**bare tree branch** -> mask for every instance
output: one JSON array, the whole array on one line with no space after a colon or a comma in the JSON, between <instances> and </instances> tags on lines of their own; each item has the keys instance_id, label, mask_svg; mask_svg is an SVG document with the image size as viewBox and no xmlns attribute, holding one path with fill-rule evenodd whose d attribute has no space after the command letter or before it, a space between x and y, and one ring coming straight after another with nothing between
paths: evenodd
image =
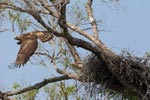
<instances>
[{"instance_id":1,"label":"bare tree branch","mask_svg":"<svg viewBox=\"0 0 150 100\"><path fill-rule=\"evenodd\" d=\"M60 69L59 68L56 64L56 61L55 60L52 62L53 66L58 73L61 74L66 75L64 76L68 75L67 76L73 79L80 80L80 75L78 75L75 73L69 73L66 71L64 71Z\"/></svg>"},{"instance_id":2,"label":"bare tree branch","mask_svg":"<svg viewBox=\"0 0 150 100\"><path fill-rule=\"evenodd\" d=\"M61 74L66 75L71 78L78 80L79 80L79 75L78 75L74 73L69 73L58 68L57 64L56 66L56 60L55 62L56 59L49 55L45 53L37 52L34 54L43 55L49 58L51 61L53 65L53 66L58 73Z\"/></svg>"},{"instance_id":3,"label":"bare tree branch","mask_svg":"<svg viewBox=\"0 0 150 100\"><path fill-rule=\"evenodd\" d=\"M49 13L51 15L58 18L58 16L57 12L52 11L49 5L43 2L44 1L38 1L40 2L42 7L46 9Z\"/></svg>"},{"instance_id":4,"label":"bare tree branch","mask_svg":"<svg viewBox=\"0 0 150 100\"><path fill-rule=\"evenodd\" d=\"M64 40L70 51L74 59L74 62L76 62L72 64L73 66L80 69L83 68L83 63L82 65L80 57L74 46L70 45L66 39L64 39Z\"/></svg>"},{"instance_id":5,"label":"bare tree branch","mask_svg":"<svg viewBox=\"0 0 150 100\"><path fill-rule=\"evenodd\" d=\"M90 21L93 28L94 36L95 39L98 39L98 31L97 27L96 20L95 20L93 15L91 5L92 7L93 0L88 0L87 4L86 5L86 9L88 14L89 20Z\"/></svg>"},{"instance_id":6,"label":"bare tree branch","mask_svg":"<svg viewBox=\"0 0 150 100\"><path fill-rule=\"evenodd\" d=\"M68 75L64 75L64 76L55 77L53 78L45 79L42 81L31 86L18 90L14 91L9 91L1 94L5 95L5 97L19 94L30 91L35 89L39 89L44 86L50 83L51 83L64 80L72 79L73 78L66 76Z\"/></svg>"},{"instance_id":7,"label":"bare tree branch","mask_svg":"<svg viewBox=\"0 0 150 100\"><path fill-rule=\"evenodd\" d=\"M35 52L34 54L39 55L43 55L49 58L49 59L53 59L53 57L46 53L39 52Z\"/></svg>"},{"instance_id":8,"label":"bare tree branch","mask_svg":"<svg viewBox=\"0 0 150 100\"><path fill-rule=\"evenodd\" d=\"M6 3L0 3L0 5L4 6L2 5L4 5L5 8L11 9L22 12L26 12L27 14L32 15L35 19L35 20L39 21L37 22L39 23L53 34L57 36L64 37L68 40L69 38L73 38L71 35L67 34L67 36L62 34L55 31L46 24L43 20L39 14L39 11L26 10L21 8L14 5L13 5ZM83 30L82 30L76 26L71 24L72 23L67 22L63 20L61 20L63 24L60 24L65 27L66 27L67 24L67 28L68 27L80 34L87 38L93 42L99 47L102 48L103 47L103 43L98 39L98 41L96 38L96 41L94 37L90 35L86 32ZM54 15L55 17L57 16L55 15ZM66 22L66 26L65 23L64 22ZM75 37L74 40L76 40ZM84 41L83 39L82 41Z\"/></svg>"},{"instance_id":9,"label":"bare tree branch","mask_svg":"<svg viewBox=\"0 0 150 100\"><path fill-rule=\"evenodd\" d=\"M0 2L0 4L1 8L5 9L7 9L5 8L10 9L22 12L27 12L27 10L25 10L12 4L11 4L4 2Z\"/></svg>"}]
</instances>

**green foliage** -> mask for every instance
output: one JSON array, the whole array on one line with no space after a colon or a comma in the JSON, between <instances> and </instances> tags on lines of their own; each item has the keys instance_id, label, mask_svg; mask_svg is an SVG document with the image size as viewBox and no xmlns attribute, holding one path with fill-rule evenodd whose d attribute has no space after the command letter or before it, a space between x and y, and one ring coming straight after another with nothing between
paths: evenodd
<instances>
[{"instance_id":1,"label":"green foliage","mask_svg":"<svg viewBox=\"0 0 150 100\"><path fill-rule=\"evenodd\" d=\"M133 95L133 93L129 92L127 89L122 92L123 93L119 92L110 90L109 92L109 90L105 92L108 93L108 100L113 100L111 99L118 100L118 99L121 100L119 99L124 100L138 100L137 96ZM110 91L111 91L111 92L110 93Z\"/></svg>"},{"instance_id":2,"label":"green foliage","mask_svg":"<svg viewBox=\"0 0 150 100\"><path fill-rule=\"evenodd\" d=\"M61 83L52 84L44 87L43 89L46 94L48 94L48 100L67 100L65 99L71 100L68 98L74 98L76 100L82 100L82 97L81 99L80 94L76 93L79 91L76 91L76 85L75 84L69 85L67 85L63 82L59 82Z\"/></svg>"},{"instance_id":3,"label":"green foliage","mask_svg":"<svg viewBox=\"0 0 150 100\"><path fill-rule=\"evenodd\" d=\"M74 10L74 15L75 13L77 18L82 18L83 17L82 13L83 11L79 8L78 8Z\"/></svg>"},{"instance_id":4,"label":"green foliage","mask_svg":"<svg viewBox=\"0 0 150 100\"><path fill-rule=\"evenodd\" d=\"M10 11L8 13L10 21L12 21L19 20L20 16L19 13L15 14Z\"/></svg>"},{"instance_id":5,"label":"green foliage","mask_svg":"<svg viewBox=\"0 0 150 100\"><path fill-rule=\"evenodd\" d=\"M0 2L7 1L5 0L0 0Z\"/></svg>"},{"instance_id":6,"label":"green foliage","mask_svg":"<svg viewBox=\"0 0 150 100\"><path fill-rule=\"evenodd\" d=\"M28 92L14 96L15 100L35 100L36 96L39 92L39 90L35 89L36 90L32 90ZM17 83L14 83L12 87L14 90L18 90L24 88L24 86Z\"/></svg>"},{"instance_id":7,"label":"green foliage","mask_svg":"<svg viewBox=\"0 0 150 100\"><path fill-rule=\"evenodd\" d=\"M37 90L33 90L26 93L22 94L23 100L35 100L37 93L38 95L39 90L35 89Z\"/></svg>"},{"instance_id":8,"label":"green foliage","mask_svg":"<svg viewBox=\"0 0 150 100\"><path fill-rule=\"evenodd\" d=\"M20 86L18 83L14 83L12 87L14 87L12 88L16 90L21 87Z\"/></svg>"},{"instance_id":9,"label":"green foliage","mask_svg":"<svg viewBox=\"0 0 150 100\"><path fill-rule=\"evenodd\" d=\"M47 93L48 93L50 99L54 100L54 99L58 97L58 94L56 92L56 85L52 84L54 85L51 85L51 87L46 86L42 89Z\"/></svg>"},{"instance_id":10,"label":"green foliage","mask_svg":"<svg viewBox=\"0 0 150 100\"><path fill-rule=\"evenodd\" d=\"M137 96L133 95L134 94L130 92L126 89L123 93L123 100L137 100L138 99Z\"/></svg>"},{"instance_id":11,"label":"green foliage","mask_svg":"<svg viewBox=\"0 0 150 100\"><path fill-rule=\"evenodd\" d=\"M31 22L28 19L24 18L21 16L21 13L18 13L18 12L13 13L11 11L8 12L8 15L11 22L14 25L16 23L17 26L18 26L19 29L21 30L21 32L26 31L31 24ZM24 16L24 15L23 15ZM14 28L14 27L13 27ZM14 30L14 29L13 30Z\"/></svg>"},{"instance_id":12,"label":"green foliage","mask_svg":"<svg viewBox=\"0 0 150 100\"><path fill-rule=\"evenodd\" d=\"M75 2L73 5L71 5L70 9L67 9L69 15L67 16L68 18L66 19L70 19L70 21L76 25L80 25L87 22L88 21L88 17L86 12L84 8L82 7L85 7L80 5L84 5L83 1L82 3L81 0L78 0L76 1Z\"/></svg>"},{"instance_id":13,"label":"green foliage","mask_svg":"<svg viewBox=\"0 0 150 100\"><path fill-rule=\"evenodd\" d=\"M67 94L68 95L69 95L74 92L75 92L75 86L68 86L67 88L66 86Z\"/></svg>"},{"instance_id":14,"label":"green foliage","mask_svg":"<svg viewBox=\"0 0 150 100\"><path fill-rule=\"evenodd\" d=\"M150 57L150 52L146 52L145 55L146 57Z\"/></svg>"},{"instance_id":15,"label":"green foliage","mask_svg":"<svg viewBox=\"0 0 150 100\"><path fill-rule=\"evenodd\" d=\"M88 17L84 15L88 15L83 12L85 12L82 8L78 7L76 9L75 7L73 14L74 12L75 18L78 18L76 20L80 21L78 20L83 21L84 21L88 19Z\"/></svg>"}]
</instances>

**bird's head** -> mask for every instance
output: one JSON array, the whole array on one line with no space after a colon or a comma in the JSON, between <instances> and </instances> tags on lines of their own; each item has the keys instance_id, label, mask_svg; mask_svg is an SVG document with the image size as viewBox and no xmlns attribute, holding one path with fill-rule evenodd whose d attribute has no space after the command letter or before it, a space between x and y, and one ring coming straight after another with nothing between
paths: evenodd
<instances>
[{"instance_id":1,"label":"bird's head","mask_svg":"<svg viewBox=\"0 0 150 100\"><path fill-rule=\"evenodd\" d=\"M18 40L17 44L20 45L22 42L22 37L20 36L18 36L13 39Z\"/></svg>"}]
</instances>

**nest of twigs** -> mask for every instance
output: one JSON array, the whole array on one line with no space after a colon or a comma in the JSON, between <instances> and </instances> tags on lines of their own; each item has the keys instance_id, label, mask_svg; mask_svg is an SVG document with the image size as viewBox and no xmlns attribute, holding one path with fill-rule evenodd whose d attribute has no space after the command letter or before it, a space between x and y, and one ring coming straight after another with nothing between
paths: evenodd
<instances>
[{"instance_id":1,"label":"nest of twigs","mask_svg":"<svg viewBox=\"0 0 150 100\"><path fill-rule=\"evenodd\" d=\"M84 80L86 82L92 82L95 84L100 84L104 86L109 89L116 90L114 91L122 92L126 90L130 90L128 91L130 92L141 98L142 98L146 95L148 95L147 92L149 91L150 83L150 59L149 55L145 55L144 57L138 57L134 56L127 52L124 52L116 58L114 59L110 58L113 65L114 65L112 69L111 66L104 61L100 59L95 55L93 55L93 54L87 57L85 65L87 65L83 68L82 73L82 80Z\"/></svg>"}]
</instances>

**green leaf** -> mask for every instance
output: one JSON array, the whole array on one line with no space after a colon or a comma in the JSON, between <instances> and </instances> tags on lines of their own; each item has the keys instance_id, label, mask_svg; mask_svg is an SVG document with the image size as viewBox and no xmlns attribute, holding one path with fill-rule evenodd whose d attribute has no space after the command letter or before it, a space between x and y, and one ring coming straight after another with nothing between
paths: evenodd
<instances>
[{"instance_id":1,"label":"green leaf","mask_svg":"<svg viewBox=\"0 0 150 100\"><path fill-rule=\"evenodd\" d=\"M13 89L15 89L15 90L21 87L20 86L18 83L14 83L13 85Z\"/></svg>"}]
</instances>

